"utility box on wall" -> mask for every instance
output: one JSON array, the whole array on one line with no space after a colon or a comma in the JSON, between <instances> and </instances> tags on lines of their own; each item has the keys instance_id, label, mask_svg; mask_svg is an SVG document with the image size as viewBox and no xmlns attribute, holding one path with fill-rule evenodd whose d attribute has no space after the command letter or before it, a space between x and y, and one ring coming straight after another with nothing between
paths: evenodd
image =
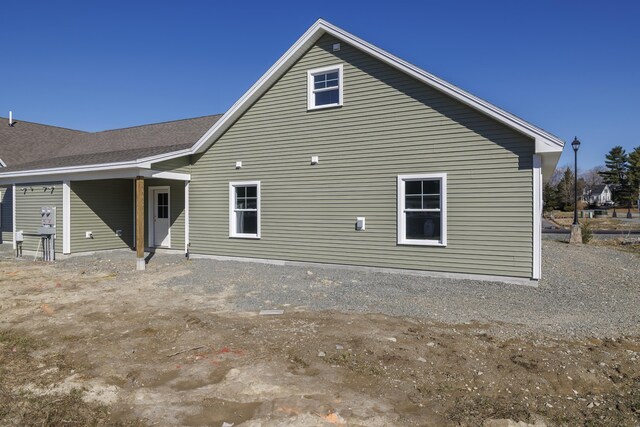
<instances>
[{"instance_id":1,"label":"utility box on wall","mask_svg":"<svg viewBox=\"0 0 640 427\"><path fill-rule=\"evenodd\" d=\"M41 207L41 225L39 229L39 235L51 235L55 234L56 226L56 207Z\"/></svg>"}]
</instances>

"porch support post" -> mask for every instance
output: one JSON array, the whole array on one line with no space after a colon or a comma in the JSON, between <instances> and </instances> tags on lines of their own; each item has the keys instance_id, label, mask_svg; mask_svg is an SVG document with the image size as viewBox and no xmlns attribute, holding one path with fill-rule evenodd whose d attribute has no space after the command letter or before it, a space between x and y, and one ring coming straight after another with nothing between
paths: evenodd
<instances>
[{"instance_id":1,"label":"porch support post","mask_svg":"<svg viewBox=\"0 0 640 427\"><path fill-rule=\"evenodd\" d=\"M136 267L137 270L145 270L146 266L144 256L144 179L141 175L136 177L135 206L136 210L135 225L135 241L137 262Z\"/></svg>"}]
</instances>

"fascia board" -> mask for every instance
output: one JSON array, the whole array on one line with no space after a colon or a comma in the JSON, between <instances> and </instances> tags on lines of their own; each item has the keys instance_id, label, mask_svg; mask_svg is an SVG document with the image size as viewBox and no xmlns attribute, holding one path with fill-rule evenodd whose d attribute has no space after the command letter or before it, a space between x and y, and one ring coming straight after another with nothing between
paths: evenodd
<instances>
[{"instance_id":1,"label":"fascia board","mask_svg":"<svg viewBox=\"0 0 640 427\"><path fill-rule=\"evenodd\" d=\"M76 166L56 168L37 169L0 173L0 179L42 176L66 174L83 173L125 169L129 168L150 169L152 164L157 162L185 156L191 154L189 149L176 152L167 153L150 157L123 162L105 163L100 164Z\"/></svg>"},{"instance_id":2,"label":"fascia board","mask_svg":"<svg viewBox=\"0 0 640 427\"><path fill-rule=\"evenodd\" d=\"M127 168L87 171L81 171L62 173L58 173L43 175L30 175L18 177L6 178L0 177L0 185L18 183L25 183L51 181L82 181L108 179L130 179L138 176L142 176L146 178L155 178L172 180L187 181L191 180L191 174L166 171L162 171L132 167Z\"/></svg>"}]
</instances>

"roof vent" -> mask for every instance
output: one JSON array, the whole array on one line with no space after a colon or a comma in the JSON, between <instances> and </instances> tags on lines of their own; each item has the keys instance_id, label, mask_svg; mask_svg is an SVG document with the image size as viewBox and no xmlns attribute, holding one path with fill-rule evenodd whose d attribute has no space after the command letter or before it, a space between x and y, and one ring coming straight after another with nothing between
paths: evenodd
<instances>
[{"instance_id":1,"label":"roof vent","mask_svg":"<svg viewBox=\"0 0 640 427\"><path fill-rule=\"evenodd\" d=\"M12 111L9 111L9 126L12 127L14 126L13 116L12 115Z\"/></svg>"}]
</instances>

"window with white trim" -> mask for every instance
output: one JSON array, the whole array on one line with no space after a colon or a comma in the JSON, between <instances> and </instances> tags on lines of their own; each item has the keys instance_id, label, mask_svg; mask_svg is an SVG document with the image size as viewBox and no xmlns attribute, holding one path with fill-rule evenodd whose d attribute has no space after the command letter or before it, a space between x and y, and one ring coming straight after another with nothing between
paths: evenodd
<instances>
[{"instance_id":1,"label":"window with white trim","mask_svg":"<svg viewBox=\"0 0 640 427\"><path fill-rule=\"evenodd\" d=\"M404 175L398 176L398 244L424 245L446 246L447 242L446 234L446 174L422 174L418 175Z\"/></svg>"},{"instance_id":2,"label":"window with white trim","mask_svg":"<svg viewBox=\"0 0 640 427\"><path fill-rule=\"evenodd\" d=\"M230 210L229 231L230 237L249 238L260 238L260 181L252 181L250 182L230 182L229 187Z\"/></svg>"},{"instance_id":3,"label":"window with white trim","mask_svg":"<svg viewBox=\"0 0 640 427\"><path fill-rule=\"evenodd\" d=\"M340 106L343 104L343 65L332 66L315 69L308 71L308 110Z\"/></svg>"}]
</instances>

